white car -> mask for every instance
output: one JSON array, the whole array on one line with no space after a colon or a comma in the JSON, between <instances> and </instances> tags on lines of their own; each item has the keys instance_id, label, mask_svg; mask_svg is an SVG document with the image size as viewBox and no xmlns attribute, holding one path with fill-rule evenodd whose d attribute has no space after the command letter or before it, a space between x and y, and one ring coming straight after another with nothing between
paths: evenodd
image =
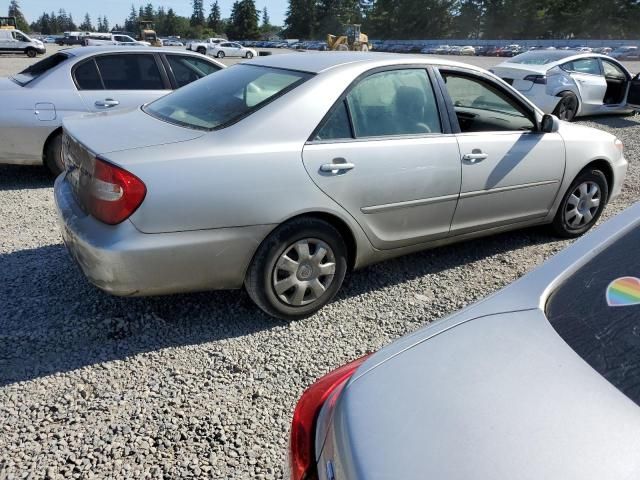
<instances>
[{"instance_id":1,"label":"white car","mask_svg":"<svg viewBox=\"0 0 640 480\"><path fill-rule=\"evenodd\" d=\"M218 58L231 57L241 57L250 59L257 55L256 50L242 46L238 43L232 42L222 42L209 49L207 53Z\"/></svg>"},{"instance_id":2,"label":"white car","mask_svg":"<svg viewBox=\"0 0 640 480\"><path fill-rule=\"evenodd\" d=\"M84 45L87 46L113 45L128 46L151 46L150 42L136 40L129 36L124 34L100 35L90 34L84 40Z\"/></svg>"},{"instance_id":3,"label":"white car","mask_svg":"<svg viewBox=\"0 0 640 480\"><path fill-rule=\"evenodd\" d=\"M561 119L570 121L579 116L612 113L626 113L640 105L640 80L638 76L634 77L623 65L616 60L604 55L594 54L577 54L573 51L561 50L539 50L525 53L507 60L490 70L528 98L546 113L553 113Z\"/></svg>"},{"instance_id":4,"label":"white car","mask_svg":"<svg viewBox=\"0 0 640 480\"><path fill-rule=\"evenodd\" d=\"M459 55L466 56L475 56L476 52L475 48L472 46L464 46L459 50Z\"/></svg>"},{"instance_id":5,"label":"white car","mask_svg":"<svg viewBox=\"0 0 640 480\"><path fill-rule=\"evenodd\" d=\"M153 47L134 47L130 48L112 47L88 47L62 50L32 65L23 71L8 78L0 78L0 164L46 165L53 174L59 173L62 169L61 156L62 121L67 116L125 108L136 107L156 99L182 86L225 67L217 61L195 53L174 51ZM137 126L131 124L132 132Z\"/></svg>"}]
</instances>

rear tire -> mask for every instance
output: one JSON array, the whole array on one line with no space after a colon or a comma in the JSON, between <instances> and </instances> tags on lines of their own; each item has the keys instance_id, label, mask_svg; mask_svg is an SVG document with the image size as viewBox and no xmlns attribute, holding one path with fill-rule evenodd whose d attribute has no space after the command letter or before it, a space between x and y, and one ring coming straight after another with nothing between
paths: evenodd
<instances>
[{"instance_id":1,"label":"rear tire","mask_svg":"<svg viewBox=\"0 0 640 480\"><path fill-rule=\"evenodd\" d=\"M35 49L31 48L27 48L25 52L27 56L27 57L32 58L36 57L37 53L37 52Z\"/></svg>"},{"instance_id":2,"label":"rear tire","mask_svg":"<svg viewBox=\"0 0 640 480\"><path fill-rule=\"evenodd\" d=\"M245 280L245 287L252 300L268 315L285 320L296 320L310 316L332 300L342 285L347 269L347 249L341 234L330 223L314 218L297 218L276 228L260 245L248 270Z\"/></svg>"},{"instance_id":3,"label":"rear tire","mask_svg":"<svg viewBox=\"0 0 640 480\"><path fill-rule=\"evenodd\" d=\"M199 54L205 55L206 53L206 49L203 47L198 47L197 49L197 53L201 53Z\"/></svg>"},{"instance_id":4,"label":"rear tire","mask_svg":"<svg viewBox=\"0 0 640 480\"><path fill-rule=\"evenodd\" d=\"M44 163L46 167L53 176L56 177L64 170L64 166L62 154L62 133L59 132L49 141L45 150Z\"/></svg>"},{"instance_id":5,"label":"rear tire","mask_svg":"<svg viewBox=\"0 0 640 480\"><path fill-rule=\"evenodd\" d=\"M221 59L225 57L225 53L223 51L219 51L216 56Z\"/></svg>"},{"instance_id":6,"label":"rear tire","mask_svg":"<svg viewBox=\"0 0 640 480\"><path fill-rule=\"evenodd\" d=\"M564 238L576 238L587 232L598 220L608 201L609 192L607 179L603 172L594 168L589 168L580 172L567 191L564 196L551 226L554 233L558 236Z\"/></svg>"},{"instance_id":7,"label":"rear tire","mask_svg":"<svg viewBox=\"0 0 640 480\"><path fill-rule=\"evenodd\" d=\"M556 107L553 112L560 120L564 120L570 122L574 119L578 111L579 103L577 96L572 92L564 92L560 94L561 99Z\"/></svg>"}]
</instances>

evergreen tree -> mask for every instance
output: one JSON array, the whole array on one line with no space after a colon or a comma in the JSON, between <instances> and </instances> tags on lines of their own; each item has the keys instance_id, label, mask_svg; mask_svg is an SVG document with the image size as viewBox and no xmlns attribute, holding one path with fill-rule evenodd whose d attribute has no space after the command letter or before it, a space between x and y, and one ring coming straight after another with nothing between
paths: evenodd
<instances>
[{"instance_id":1,"label":"evergreen tree","mask_svg":"<svg viewBox=\"0 0 640 480\"><path fill-rule=\"evenodd\" d=\"M267 7L265 6L262 11L262 28L265 29L269 28L271 26L270 23L270 18L268 14Z\"/></svg>"},{"instance_id":2,"label":"evergreen tree","mask_svg":"<svg viewBox=\"0 0 640 480\"><path fill-rule=\"evenodd\" d=\"M16 18L16 24L17 28L21 30L26 32L30 31L29 25L21 10L19 5L18 0L11 0L9 4L8 11L8 16Z\"/></svg>"},{"instance_id":3,"label":"evergreen tree","mask_svg":"<svg viewBox=\"0 0 640 480\"><path fill-rule=\"evenodd\" d=\"M203 0L192 0L193 12L190 21L191 26L205 26L205 17L204 13Z\"/></svg>"},{"instance_id":4,"label":"evergreen tree","mask_svg":"<svg viewBox=\"0 0 640 480\"><path fill-rule=\"evenodd\" d=\"M138 16L135 8L132 4L131 8L130 13L128 17L124 23L124 30L129 32L133 32L137 31L138 25Z\"/></svg>"},{"instance_id":5,"label":"evergreen tree","mask_svg":"<svg viewBox=\"0 0 640 480\"><path fill-rule=\"evenodd\" d=\"M228 26L227 34L230 38L251 40L260 38L260 32L258 26L259 15L256 9L255 0L238 0L233 4L229 27Z\"/></svg>"},{"instance_id":6,"label":"evergreen tree","mask_svg":"<svg viewBox=\"0 0 640 480\"><path fill-rule=\"evenodd\" d=\"M177 17L173 9L169 8L167 12L166 17L163 28L165 35L174 35L178 34L178 26L179 26Z\"/></svg>"},{"instance_id":7,"label":"evergreen tree","mask_svg":"<svg viewBox=\"0 0 640 480\"><path fill-rule=\"evenodd\" d=\"M292 38L308 39L312 38L315 32L315 9L316 4L314 0L289 0L289 5L285 19L285 28L284 33L287 37Z\"/></svg>"},{"instance_id":8,"label":"evergreen tree","mask_svg":"<svg viewBox=\"0 0 640 480\"><path fill-rule=\"evenodd\" d=\"M147 4L144 8L144 18L142 19L147 20L154 21L154 8L152 4L151 3L147 3Z\"/></svg>"},{"instance_id":9,"label":"evergreen tree","mask_svg":"<svg viewBox=\"0 0 640 480\"><path fill-rule=\"evenodd\" d=\"M94 31L93 27L89 13L86 13L83 22L79 25L79 29L82 31Z\"/></svg>"},{"instance_id":10,"label":"evergreen tree","mask_svg":"<svg viewBox=\"0 0 640 480\"><path fill-rule=\"evenodd\" d=\"M221 14L220 8L217 0L211 5L210 13L207 20L207 27L217 34L221 34L224 30L224 27L222 23Z\"/></svg>"}]
</instances>

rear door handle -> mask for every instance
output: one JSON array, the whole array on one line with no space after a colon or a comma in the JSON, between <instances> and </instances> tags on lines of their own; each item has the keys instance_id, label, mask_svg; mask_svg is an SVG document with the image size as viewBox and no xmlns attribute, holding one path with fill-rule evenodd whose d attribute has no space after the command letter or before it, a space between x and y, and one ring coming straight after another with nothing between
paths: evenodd
<instances>
[{"instance_id":1,"label":"rear door handle","mask_svg":"<svg viewBox=\"0 0 640 480\"><path fill-rule=\"evenodd\" d=\"M116 100L107 98L109 99L106 99L101 101L99 100L95 102L95 106L97 107L106 108L111 108L117 106L120 102Z\"/></svg>"},{"instance_id":2,"label":"rear door handle","mask_svg":"<svg viewBox=\"0 0 640 480\"><path fill-rule=\"evenodd\" d=\"M471 163L477 163L482 161L488 158L488 154L476 152L472 153L463 155L463 160L468 162Z\"/></svg>"},{"instance_id":3,"label":"rear door handle","mask_svg":"<svg viewBox=\"0 0 640 480\"><path fill-rule=\"evenodd\" d=\"M320 172L338 173L341 171L347 171L351 170L355 168L355 164L346 162L342 163L332 163L324 164L320 166Z\"/></svg>"}]
</instances>

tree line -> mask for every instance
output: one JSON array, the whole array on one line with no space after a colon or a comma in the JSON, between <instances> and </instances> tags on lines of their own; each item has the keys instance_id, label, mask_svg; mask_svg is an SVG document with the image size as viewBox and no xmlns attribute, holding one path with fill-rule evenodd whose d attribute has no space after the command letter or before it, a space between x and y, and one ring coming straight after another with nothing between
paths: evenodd
<instances>
[{"instance_id":1,"label":"tree line","mask_svg":"<svg viewBox=\"0 0 640 480\"><path fill-rule=\"evenodd\" d=\"M290 0L285 22L285 36L293 38L324 38L327 33L341 33L344 24L359 23L371 39L444 39L448 38L489 39L620 39L640 37L640 0Z\"/></svg>"}]
</instances>

